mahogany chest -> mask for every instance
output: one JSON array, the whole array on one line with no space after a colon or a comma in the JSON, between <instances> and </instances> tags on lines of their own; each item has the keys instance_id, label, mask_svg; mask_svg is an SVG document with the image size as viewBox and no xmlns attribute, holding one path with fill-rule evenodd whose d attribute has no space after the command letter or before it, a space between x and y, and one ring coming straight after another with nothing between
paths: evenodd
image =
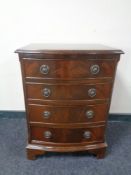
<instances>
[{"instance_id":1,"label":"mahogany chest","mask_svg":"<svg viewBox=\"0 0 131 175\"><path fill-rule=\"evenodd\" d=\"M19 54L19 61L20 59L23 82L28 131L28 143L26 148L28 159L35 159L37 155L43 154L47 151L64 152L84 151L86 150L91 153L95 154L99 159L104 157L107 145L105 139L105 132L109 108L110 108L111 98L116 69L121 54L123 54L122 50L115 49L101 45L75 44L31 44L27 46L16 50L15 52Z\"/></svg>"}]
</instances>

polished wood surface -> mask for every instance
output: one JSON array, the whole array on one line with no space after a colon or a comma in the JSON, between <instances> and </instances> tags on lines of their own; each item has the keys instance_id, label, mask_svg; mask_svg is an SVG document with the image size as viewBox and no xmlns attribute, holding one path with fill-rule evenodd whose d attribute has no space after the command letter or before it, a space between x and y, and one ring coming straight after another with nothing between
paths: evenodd
<instances>
[{"instance_id":1,"label":"polished wood surface","mask_svg":"<svg viewBox=\"0 0 131 175\"><path fill-rule=\"evenodd\" d=\"M101 84L103 83L97 84L86 84L82 85L78 84L77 85L67 84L59 84L61 85L55 84L49 84L31 83L26 83L26 88L27 94L29 99L33 99L56 100L80 100L101 99L105 99L110 98L110 95L112 87L112 83L107 83ZM93 97L90 96L88 92L89 92L90 89L93 89L91 88L96 89L96 95ZM44 96L44 92L43 92L45 88L50 90L50 94L49 97Z\"/></svg>"},{"instance_id":2,"label":"polished wood surface","mask_svg":"<svg viewBox=\"0 0 131 175\"><path fill-rule=\"evenodd\" d=\"M118 49L103 45L99 44L67 44L59 43L61 44L53 43L55 44L48 43L42 44L44 43L32 43L34 44L30 44L24 47L20 48L15 51L17 53L34 53L32 54L39 53L43 53L56 54L56 53L60 54L69 53L69 54L73 53L82 54L123 54L123 51Z\"/></svg>"},{"instance_id":3,"label":"polished wood surface","mask_svg":"<svg viewBox=\"0 0 131 175\"><path fill-rule=\"evenodd\" d=\"M108 103L101 103L103 104L89 105L78 105L76 108L76 105L65 106L59 105L60 106L48 105L30 104L28 105L29 117L30 122L55 123L61 124L64 123L88 123L97 122L101 122L106 120L108 107ZM94 113L93 117L88 117L87 114L88 111L93 111ZM44 112L47 111L49 112L49 116L47 117L44 116Z\"/></svg>"},{"instance_id":4,"label":"polished wood surface","mask_svg":"<svg viewBox=\"0 0 131 175\"><path fill-rule=\"evenodd\" d=\"M78 147L76 147L72 142L72 146L49 146L37 144L28 144L26 148L27 148L27 158L30 160L35 160L37 156L45 154L46 151L50 152L54 151L55 152L70 152L81 151L85 150L89 152L90 153L97 155L98 160L99 159L101 159L105 156L106 152L107 145L104 141L104 143L91 144L81 145Z\"/></svg>"},{"instance_id":5,"label":"polished wood surface","mask_svg":"<svg viewBox=\"0 0 131 175\"><path fill-rule=\"evenodd\" d=\"M87 59L83 61L83 60L79 58L80 59L75 60L55 59L49 59L51 60L45 59L24 59L25 74L26 78L34 78L53 79L76 79L97 78L112 77L114 74L116 64L116 60L115 58L109 59L103 60L105 59ZM100 69L100 72L97 74L93 75L90 70L90 69L92 65L99 65ZM40 68L42 65L46 65L49 66L49 73L44 75L40 72Z\"/></svg>"},{"instance_id":6,"label":"polished wood surface","mask_svg":"<svg viewBox=\"0 0 131 175\"><path fill-rule=\"evenodd\" d=\"M27 117L28 135L27 155L28 159L35 159L37 155L43 154L47 151L56 151L60 152L77 151L82 151L86 150L94 154L99 158L103 158L104 156L107 145L104 138L106 126L111 99L117 64L123 51L100 45L85 45L87 44L79 45L72 44L67 45L37 44L33 44L17 50L16 51L19 55L21 66L24 93L25 97L25 104Z\"/></svg>"},{"instance_id":7,"label":"polished wood surface","mask_svg":"<svg viewBox=\"0 0 131 175\"><path fill-rule=\"evenodd\" d=\"M104 141L104 137L103 133L105 129L105 126L94 127L80 128L59 128L45 127L31 126L31 140L43 141L47 142L64 143L77 143L86 142L87 144L90 143L102 142ZM51 138L45 138L44 136L44 132L45 132L48 131L51 133ZM84 132L89 131L91 134L90 138L84 138ZM42 145L42 142L41 143Z\"/></svg>"}]
</instances>

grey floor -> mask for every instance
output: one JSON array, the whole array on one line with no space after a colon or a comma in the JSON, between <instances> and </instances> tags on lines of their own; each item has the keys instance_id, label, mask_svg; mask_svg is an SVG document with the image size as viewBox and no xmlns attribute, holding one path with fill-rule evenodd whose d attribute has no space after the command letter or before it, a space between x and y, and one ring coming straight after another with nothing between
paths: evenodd
<instances>
[{"instance_id":1,"label":"grey floor","mask_svg":"<svg viewBox=\"0 0 131 175\"><path fill-rule=\"evenodd\" d=\"M65 153L67 154L49 153L40 157L36 161L31 161L26 159L25 151L26 139L26 126L25 119L1 119L0 122L0 175L44 175L42 174L49 175L107 175L131 175L131 122L109 122L107 132L107 141L109 146L108 148L107 155L105 159L97 160L93 155L89 155L86 153Z\"/></svg>"}]
</instances>

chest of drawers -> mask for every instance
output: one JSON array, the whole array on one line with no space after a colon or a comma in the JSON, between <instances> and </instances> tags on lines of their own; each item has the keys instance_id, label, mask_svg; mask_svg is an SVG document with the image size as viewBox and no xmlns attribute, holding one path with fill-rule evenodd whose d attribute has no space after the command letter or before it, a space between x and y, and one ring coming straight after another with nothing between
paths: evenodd
<instances>
[{"instance_id":1,"label":"chest of drawers","mask_svg":"<svg viewBox=\"0 0 131 175\"><path fill-rule=\"evenodd\" d=\"M104 157L107 145L105 139L105 132L109 108L110 107L111 97L115 75L117 64L122 53L122 51L101 45L73 44L32 44L16 50L19 55L19 59L21 64L21 69L22 73L26 112L27 118L28 134L27 155L28 159L35 159L37 155L43 154L47 151L64 152L84 151L86 150L91 153L95 154L99 159Z\"/></svg>"}]
</instances>

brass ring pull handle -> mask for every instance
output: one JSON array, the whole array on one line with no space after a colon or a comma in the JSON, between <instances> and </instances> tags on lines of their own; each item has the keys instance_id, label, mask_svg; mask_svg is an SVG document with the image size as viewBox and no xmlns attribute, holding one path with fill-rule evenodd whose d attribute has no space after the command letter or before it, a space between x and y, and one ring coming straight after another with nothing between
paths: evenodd
<instances>
[{"instance_id":1,"label":"brass ring pull handle","mask_svg":"<svg viewBox=\"0 0 131 175\"><path fill-rule=\"evenodd\" d=\"M96 89L94 88L92 88L88 90L88 95L91 97L95 97L96 95Z\"/></svg>"},{"instance_id":2,"label":"brass ring pull handle","mask_svg":"<svg viewBox=\"0 0 131 175\"><path fill-rule=\"evenodd\" d=\"M86 139L90 139L91 137L91 132L89 131L85 131L83 135L84 138Z\"/></svg>"},{"instance_id":3,"label":"brass ring pull handle","mask_svg":"<svg viewBox=\"0 0 131 175\"><path fill-rule=\"evenodd\" d=\"M86 115L88 119L92 119L94 116L94 111L92 110L88 110L87 112L86 110Z\"/></svg>"},{"instance_id":4,"label":"brass ring pull handle","mask_svg":"<svg viewBox=\"0 0 131 175\"><path fill-rule=\"evenodd\" d=\"M45 97L49 97L51 93L51 90L48 88L44 88L43 91L43 96Z\"/></svg>"},{"instance_id":5,"label":"brass ring pull handle","mask_svg":"<svg viewBox=\"0 0 131 175\"><path fill-rule=\"evenodd\" d=\"M47 111L45 111L43 112L43 116L46 120L47 119L50 117L51 113L52 112Z\"/></svg>"},{"instance_id":6,"label":"brass ring pull handle","mask_svg":"<svg viewBox=\"0 0 131 175\"><path fill-rule=\"evenodd\" d=\"M95 75L99 73L100 72L100 68L99 65L92 65L90 68L90 70L91 74Z\"/></svg>"},{"instance_id":7,"label":"brass ring pull handle","mask_svg":"<svg viewBox=\"0 0 131 175\"><path fill-rule=\"evenodd\" d=\"M43 74L48 74L49 72L49 66L47 65L44 65L40 66L40 72Z\"/></svg>"},{"instance_id":8,"label":"brass ring pull handle","mask_svg":"<svg viewBox=\"0 0 131 175\"><path fill-rule=\"evenodd\" d=\"M52 137L52 133L49 131L45 131L44 134L44 138L48 139Z\"/></svg>"}]
</instances>

